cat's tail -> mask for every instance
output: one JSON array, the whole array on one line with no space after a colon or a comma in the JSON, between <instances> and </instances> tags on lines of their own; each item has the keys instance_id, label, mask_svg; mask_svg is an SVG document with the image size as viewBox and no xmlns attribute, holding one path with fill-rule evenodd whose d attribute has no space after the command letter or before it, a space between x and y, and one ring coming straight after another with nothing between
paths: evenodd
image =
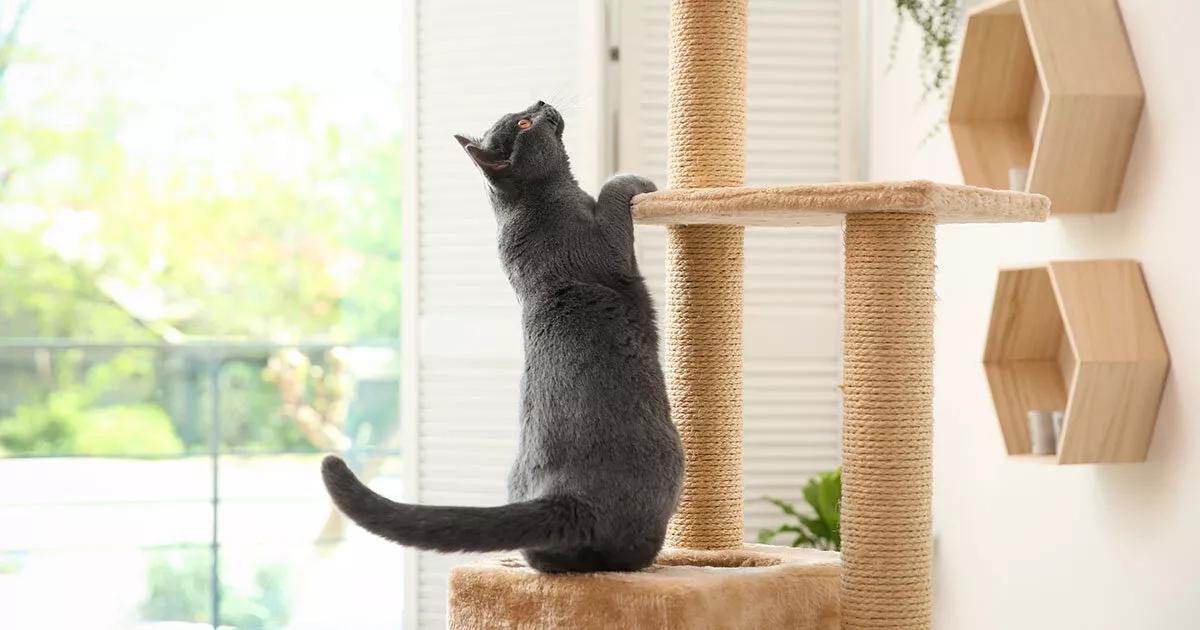
<instances>
[{"instance_id":1,"label":"cat's tail","mask_svg":"<svg viewBox=\"0 0 1200 630\"><path fill-rule=\"evenodd\" d=\"M493 507L429 506L394 502L376 493L359 480L341 458L329 456L323 461L322 474L328 492L339 509L367 531L402 545L445 552L462 551L477 552L545 548L555 546L575 546L587 543L595 521L594 512L581 501L567 496L550 497Z\"/></svg>"}]
</instances>

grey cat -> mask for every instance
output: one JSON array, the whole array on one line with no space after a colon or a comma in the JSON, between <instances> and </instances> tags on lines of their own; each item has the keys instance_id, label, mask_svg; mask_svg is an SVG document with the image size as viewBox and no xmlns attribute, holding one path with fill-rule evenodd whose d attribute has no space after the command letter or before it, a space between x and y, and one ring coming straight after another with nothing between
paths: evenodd
<instances>
[{"instance_id":1,"label":"grey cat","mask_svg":"<svg viewBox=\"0 0 1200 630\"><path fill-rule=\"evenodd\" d=\"M497 507L428 506L396 503L367 489L338 457L327 457L323 466L324 483L339 509L365 529L402 545L448 552L521 550L530 566L545 572L634 571L650 565L663 545L668 520L676 508L684 472L683 451L673 424L660 363L653 305L635 261L630 203L633 195L656 190L651 181L626 174L608 180L596 200L581 189L571 172L562 137L565 121L554 108L540 101L524 111L505 115L480 139L455 136L486 178L498 226L500 259L522 307L525 359L521 396L519 450L509 477L509 504Z\"/></svg>"}]
</instances>

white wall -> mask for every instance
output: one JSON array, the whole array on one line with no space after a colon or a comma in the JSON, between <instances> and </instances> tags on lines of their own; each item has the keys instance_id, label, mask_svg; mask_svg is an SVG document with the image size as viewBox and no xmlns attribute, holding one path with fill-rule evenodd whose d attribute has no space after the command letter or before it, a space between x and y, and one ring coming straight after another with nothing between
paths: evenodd
<instances>
[{"instance_id":1,"label":"white wall","mask_svg":"<svg viewBox=\"0 0 1200 630\"><path fill-rule=\"evenodd\" d=\"M1032 628L1167 629L1200 627L1200 412L1200 251L1200 209L1194 189L1200 177L1200 22L1200 4L1189 0L1121 0L1122 9L1148 97L1118 211L1113 215L1051 219L1047 225L949 226L939 228L935 435L936 627L946 629ZM1172 366L1147 463L1129 465L1050 467L1007 460L980 362L997 267L1011 264L1100 257L1129 257L1141 261L1172 356ZM895 18L889 3L872 2L869 174L873 180L917 178L962 182L946 132L919 146L940 104L913 109L919 95L916 30L908 28L891 72L885 71Z\"/></svg>"}]
</instances>

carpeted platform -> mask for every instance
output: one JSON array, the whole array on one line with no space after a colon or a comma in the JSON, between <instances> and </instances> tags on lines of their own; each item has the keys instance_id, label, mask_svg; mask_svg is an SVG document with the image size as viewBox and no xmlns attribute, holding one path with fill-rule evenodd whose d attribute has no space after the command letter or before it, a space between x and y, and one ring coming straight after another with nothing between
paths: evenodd
<instances>
[{"instance_id":1,"label":"carpeted platform","mask_svg":"<svg viewBox=\"0 0 1200 630\"><path fill-rule=\"evenodd\" d=\"M836 630L839 626L839 555L834 552L750 544L741 549L724 551L664 550L655 566L641 572L549 575L536 572L515 557L487 560L454 568L450 574L448 627L455 630L494 629L563 629L676 630L787 628L801 630Z\"/></svg>"},{"instance_id":2,"label":"carpeted platform","mask_svg":"<svg viewBox=\"0 0 1200 630\"><path fill-rule=\"evenodd\" d=\"M916 181L830 183L772 187L746 187L671 189L635 196L633 206L634 221L643 224L726 224L768 226L814 226L839 224L846 214L882 212L934 214L939 223L1005 222L1044 221L1049 214L1050 202L1045 196L915 180Z\"/></svg>"}]
</instances>

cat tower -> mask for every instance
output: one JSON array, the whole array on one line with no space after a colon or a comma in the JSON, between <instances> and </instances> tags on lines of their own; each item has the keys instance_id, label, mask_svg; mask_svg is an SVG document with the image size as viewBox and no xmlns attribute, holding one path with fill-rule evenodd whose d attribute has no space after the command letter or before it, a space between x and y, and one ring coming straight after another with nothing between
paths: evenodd
<instances>
[{"instance_id":1,"label":"cat tower","mask_svg":"<svg viewBox=\"0 0 1200 630\"><path fill-rule=\"evenodd\" d=\"M1044 221L1050 203L1044 196L924 182L846 183L767 188L744 188L746 0L672 0L671 16L669 189L635 198L633 213L639 223L668 225L666 344L671 408L686 451L687 476L680 505L656 566L638 573L540 575L515 559L490 560L457 567L450 575L448 624L450 628L699 629L704 628L927 629L931 622L931 494L934 241L937 222ZM743 543L742 448L742 317L744 225L799 226L834 225L845 221L842 554Z\"/></svg>"}]
</instances>

